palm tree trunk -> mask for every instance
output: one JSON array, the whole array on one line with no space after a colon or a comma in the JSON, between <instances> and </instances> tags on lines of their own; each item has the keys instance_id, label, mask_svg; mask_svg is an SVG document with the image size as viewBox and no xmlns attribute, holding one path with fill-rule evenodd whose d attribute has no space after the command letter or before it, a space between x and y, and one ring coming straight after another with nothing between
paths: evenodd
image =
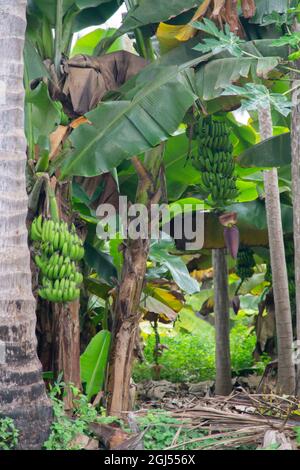
<instances>
[{"instance_id":1,"label":"palm tree trunk","mask_svg":"<svg viewBox=\"0 0 300 470\"><path fill-rule=\"evenodd\" d=\"M110 415L122 417L131 409L130 388L130 382L134 357L133 352L139 325L140 315L139 306L143 288L149 249L149 239L140 239L134 240L129 239L124 250L124 261L121 279L114 308L113 340L110 357L107 386L107 410ZM146 153L143 167L137 158L133 157L133 162L139 177L139 184L136 199L136 203L147 205L149 215L151 204L159 202L161 192L159 181L160 170L164 152L163 143L156 148Z\"/></svg>"},{"instance_id":2,"label":"palm tree trunk","mask_svg":"<svg viewBox=\"0 0 300 470\"><path fill-rule=\"evenodd\" d=\"M300 80L295 77L292 83L292 100L293 106L292 110L291 131L291 147L292 165L291 163L292 179L293 207L294 241L295 260L294 264L295 268L295 279L296 301L296 335L298 347L300 351L300 177L299 179L300 171L300 92ZM300 395L300 363L297 366L297 387L296 392L299 397ZM295 23L293 30L299 32L300 28L300 23ZM300 61L295 62L295 68L300 69Z\"/></svg>"},{"instance_id":3,"label":"palm tree trunk","mask_svg":"<svg viewBox=\"0 0 300 470\"><path fill-rule=\"evenodd\" d=\"M229 305L228 282L228 272L226 258L226 253L225 249L214 249L213 254L214 284L214 308L215 320L216 342L216 380L215 391L216 395L228 396L232 391L231 370L230 345L230 328Z\"/></svg>"},{"instance_id":4,"label":"palm tree trunk","mask_svg":"<svg viewBox=\"0 0 300 470\"><path fill-rule=\"evenodd\" d=\"M280 393L295 394L295 369L292 358L293 350L293 337L291 312L286 264L281 215L280 198L278 184L277 168L265 172L264 176L266 199L266 210L268 226L269 243L273 284L277 337L278 359L278 379L277 386ZM273 136L271 108L269 107L259 108L259 120L261 139L264 140Z\"/></svg>"},{"instance_id":5,"label":"palm tree trunk","mask_svg":"<svg viewBox=\"0 0 300 470\"><path fill-rule=\"evenodd\" d=\"M26 144L24 133L23 51L26 22L26 0L0 0L0 41L2 53L0 79L0 109L1 113L0 128L0 212L1 216L0 229L0 415L14 418L16 426L21 431L19 447L24 449L39 448L47 437L52 414L51 406L47 397L41 374L41 367L36 354L36 344L35 329L36 319L35 310L36 306L31 287L30 261L25 220L27 215L27 199L25 182Z\"/></svg>"}]
</instances>

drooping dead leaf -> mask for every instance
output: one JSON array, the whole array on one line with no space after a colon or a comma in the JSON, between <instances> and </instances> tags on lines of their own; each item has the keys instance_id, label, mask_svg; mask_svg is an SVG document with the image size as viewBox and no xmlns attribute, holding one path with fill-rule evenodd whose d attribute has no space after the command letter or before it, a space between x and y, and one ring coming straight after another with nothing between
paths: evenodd
<instances>
[{"instance_id":1,"label":"drooping dead leaf","mask_svg":"<svg viewBox=\"0 0 300 470\"><path fill-rule=\"evenodd\" d=\"M83 124L92 124L86 117L82 116L79 117L71 122L69 125L72 129L76 129L78 127Z\"/></svg>"},{"instance_id":2,"label":"drooping dead leaf","mask_svg":"<svg viewBox=\"0 0 300 470\"><path fill-rule=\"evenodd\" d=\"M213 0L205 0L199 7L192 18L189 24L185 25L173 25L161 22L158 27L156 32L156 36L160 45L162 51L166 52L178 46L182 42L188 41L191 38L197 33L197 29L191 25L192 22L201 20L207 12Z\"/></svg>"},{"instance_id":3,"label":"drooping dead leaf","mask_svg":"<svg viewBox=\"0 0 300 470\"><path fill-rule=\"evenodd\" d=\"M198 282L202 282L208 280L212 280L213 278L213 269L211 268L203 270L194 270L190 273L191 277L192 277L198 281Z\"/></svg>"},{"instance_id":4,"label":"drooping dead leaf","mask_svg":"<svg viewBox=\"0 0 300 470\"><path fill-rule=\"evenodd\" d=\"M177 313L165 304L150 296L147 296L141 304L141 308L144 312L144 319L151 321L157 319L163 323L169 323L175 321L177 317Z\"/></svg>"},{"instance_id":5,"label":"drooping dead leaf","mask_svg":"<svg viewBox=\"0 0 300 470\"><path fill-rule=\"evenodd\" d=\"M108 91L116 90L128 80L138 73L148 62L144 59L134 54L124 51L119 51L98 57L93 57L85 55L78 55L67 61L63 65L64 72L66 77L62 92L65 98L65 101L69 101L74 115L82 115L94 108Z\"/></svg>"},{"instance_id":6,"label":"drooping dead leaf","mask_svg":"<svg viewBox=\"0 0 300 470\"><path fill-rule=\"evenodd\" d=\"M53 160L58 154L60 150L62 144L64 140L67 136L69 131L68 126L64 126L60 125L56 128L56 130L50 134L50 149L49 160Z\"/></svg>"},{"instance_id":7,"label":"drooping dead leaf","mask_svg":"<svg viewBox=\"0 0 300 470\"><path fill-rule=\"evenodd\" d=\"M161 53L165 53L175 48L180 44L180 40L178 37L180 33L187 25L173 25L161 22L158 27L156 32L156 36L160 46Z\"/></svg>"},{"instance_id":8,"label":"drooping dead leaf","mask_svg":"<svg viewBox=\"0 0 300 470\"><path fill-rule=\"evenodd\" d=\"M204 17L210 17L218 23L222 28L222 23L228 23L230 30L242 37L244 34L243 29L239 20L237 0L204 0L195 13L189 24L185 25L169 25L165 23L160 23L156 33L158 40L163 48L167 50L177 46L179 42L184 42L194 37L198 30L191 25L195 21L199 21ZM254 15L255 11L255 4L253 9L253 1L249 0L248 2L244 2L245 11L244 15L247 19Z\"/></svg>"},{"instance_id":9,"label":"drooping dead leaf","mask_svg":"<svg viewBox=\"0 0 300 470\"><path fill-rule=\"evenodd\" d=\"M176 292L178 291L164 289L156 286L152 284L147 284L147 288L153 297L159 301L166 305L170 308L175 312L179 312L183 307L184 296L183 296L181 292Z\"/></svg>"}]
</instances>

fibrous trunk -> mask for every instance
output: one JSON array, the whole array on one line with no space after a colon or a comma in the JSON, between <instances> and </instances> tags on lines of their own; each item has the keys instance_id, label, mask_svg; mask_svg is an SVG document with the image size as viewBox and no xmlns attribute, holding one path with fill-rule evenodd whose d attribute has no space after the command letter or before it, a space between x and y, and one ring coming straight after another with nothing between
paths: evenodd
<instances>
[{"instance_id":1,"label":"fibrous trunk","mask_svg":"<svg viewBox=\"0 0 300 470\"><path fill-rule=\"evenodd\" d=\"M55 380L61 373L63 381L67 386L64 394L64 400L65 408L69 409L73 407L73 397L71 388L67 385L71 384L80 389L81 388L80 371L80 329L79 314L80 304L79 300L66 303L52 303L39 299L38 308L38 329L39 345L38 350L40 359L42 362L44 371L53 371ZM71 216L70 199L70 182L56 184L56 199L60 218L65 221L70 225L73 221Z\"/></svg>"},{"instance_id":2,"label":"fibrous trunk","mask_svg":"<svg viewBox=\"0 0 300 470\"><path fill-rule=\"evenodd\" d=\"M293 394L295 391L295 369L292 356L293 352L293 337L291 311L288 284L283 234L277 169L275 168L264 172L264 178L266 198L266 209L268 228L270 254L274 296L277 337L278 355L278 379L277 386L280 393ZM261 138L263 140L272 137L273 133L271 111L270 107L259 108L259 119Z\"/></svg>"},{"instance_id":3,"label":"fibrous trunk","mask_svg":"<svg viewBox=\"0 0 300 470\"><path fill-rule=\"evenodd\" d=\"M140 315L139 306L143 288L149 249L149 239L140 238L136 240L128 239L124 252L124 261L121 279L115 302L114 311L113 341L111 350L107 386L107 408L110 415L122 417L126 417L126 412L130 410L132 406L130 394L130 382L134 357L133 353L139 325ZM139 184L136 199L136 203L145 204L149 212L152 202L158 203L160 197L159 180L160 169L163 156L163 146L161 145L147 153L143 165L135 157L133 161L139 177Z\"/></svg>"},{"instance_id":4,"label":"fibrous trunk","mask_svg":"<svg viewBox=\"0 0 300 470\"><path fill-rule=\"evenodd\" d=\"M0 42L2 51L0 77L0 108L1 112L0 129L0 212L1 216L0 229L0 415L12 417L20 431L19 447L25 449L39 449L47 438L52 415L52 409L46 394L41 372L41 366L37 358L35 330L36 319L35 310L36 306L31 287L30 257L27 241L26 217L28 204L25 181L26 145L24 134L24 115L23 106L24 100L23 77L23 49L26 23L25 16L27 2L23 0L0 0Z\"/></svg>"},{"instance_id":5,"label":"fibrous trunk","mask_svg":"<svg viewBox=\"0 0 300 470\"><path fill-rule=\"evenodd\" d=\"M230 394L232 390L231 371L230 346L230 329L229 306L228 281L228 272L226 258L226 249L214 249L213 254L214 284L214 307L215 321L216 343L216 380L215 391L216 395L220 395L225 396Z\"/></svg>"}]
</instances>

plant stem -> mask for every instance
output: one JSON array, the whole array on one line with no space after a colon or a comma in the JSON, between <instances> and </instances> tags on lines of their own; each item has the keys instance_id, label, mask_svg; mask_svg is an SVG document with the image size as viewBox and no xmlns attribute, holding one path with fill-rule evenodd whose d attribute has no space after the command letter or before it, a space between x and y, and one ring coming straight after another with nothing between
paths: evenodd
<instances>
[{"instance_id":1,"label":"plant stem","mask_svg":"<svg viewBox=\"0 0 300 470\"><path fill-rule=\"evenodd\" d=\"M51 216L54 222L58 222L60 220L59 213L58 205L56 199L55 193L51 185L50 181L49 180L47 187L47 191L49 202L49 208Z\"/></svg>"},{"instance_id":2,"label":"plant stem","mask_svg":"<svg viewBox=\"0 0 300 470\"><path fill-rule=\"evenodd\" d=\"M56 15L55 36L55 47L54 62L57 74L60 76L60 65L62 49L63 26L63 0L57 0L56 11Z\"/></svg>"},{"instance_id":3,"label":"plant stem","mask_svg":"<svg viewBox=\"0 0 300 470\"><path fill-rule=\"evenodd\" d=\"M138 28L134 30L135 39L136 39L137 52L144 58L152 61L155 60L155 56L152 45L151 38L147 36L147 38L143 33L143 31L139 28ZM125 0L125 2L128 12L139 4L138 0Z\"/></svg>"}]
</instances>

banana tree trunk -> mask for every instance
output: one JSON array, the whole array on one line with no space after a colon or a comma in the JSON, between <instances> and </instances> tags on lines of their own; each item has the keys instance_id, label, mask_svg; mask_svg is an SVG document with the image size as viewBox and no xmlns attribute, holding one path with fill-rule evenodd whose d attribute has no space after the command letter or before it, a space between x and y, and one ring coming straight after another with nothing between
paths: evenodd
<instances>
[{"instance_id":1,"label":"banana tree trunk","mask_svg":"<svg viewBox=\"0 0 300 470\"><path fill-rule=\"evenodd\" d=\"M79 389L81 388L80 369L80 323L79 316L80 304L79 299L65 304L60 304L56 303L52 304L53 322L53 369L56 376L63 372L63 380L67 385L72 384ZM56 196L60 218L69 224L74 221L71 218L71 191L69 182L57 183ZM71 388L67 386L64 397L65 410L73 408L73 396Z\"/></svg>"},{"instance_id":2,"label":"banana tree trunk","mask_svg":"<svg viewBox=\"0 0 300 470\"><path fill-rule=\"evenodd\" d=\"M67 386L64 392L64 401L65 409L70 410L73 406L73 396L72 391L68 384L72 384L79 389L81 388L80 372L80 322L79 318L80 302L78 300L64 304L48 302L39 298L38 303L37 315L38 319L37 327L38 337L38 354L43 366L43 371L53 371L55 380L61 373L64 382ZM71 206L70 183L66 182L59 183L53 178L52 186L55 193L59 217L69 224L74 221L71 218Z\"/></svg>"},{"instance_id":3,"label":"banana tree trunk","mask_svg":"<svg viewBox=\"0 0 300 470\"><path fill-rule=\"evenodd\" d=\"M134 355L133 354L136 337L138 331L140 316L139 306L143 288L149 249L149 239L140 239L134 240L128 239L124 252L124 261L121 279L114 308L113 340L110 357L107 385L107 413L114 416L124 417L131 408L130 385ZM136 199L136 203L147 205L148 213L152 203L158 203L160 198L159 178L161 165L163 157L163 145L159 146L146 154L143 166L137 158L132 159L139 177L139 184Z\"/></svg>"},{"instance_id":4,"label":"banana tree trunk","mask_svg":"<svg viewBox=\"0 0 300 470\"><path fill-rule=\"evenodd\" d=\"M27 241L26 219L28 203L25 182L26 144L24 133L23 49L26 23L26 0L0 0L0 42L2 50L0 80L0 108L1 112L0 129L0 212L1 216L0 229L0 416L8 416L15 419L15 425L20 431L19 447L25 449L38 449L47 438L52 415L52 409L46 394L41 372L41 367L37 358L35 330L36 319L35 310L36 304L32 293L31 282L30 259Z\"/></svg>"},{"instance_id":5,"label":"banana tree trunk","mask_svg":"<svg viewBox=\"0 0 300 470\"><path fill-rule=\"evenodd\" d=\"M231 370L230 345L230 328L229 305L228 280L228 272L225 249L214 249L213 254L214 284L214 307L215 321L216 343L216 378L215 391L216 395L228 396L232 391Z\"/></svg>"},{"instance_id":6,"label":"banana tree trunk","mask_svg":"<svg viewBox=\"0 0 300 470\"><path fill-rule=\"evenodd\" d=\"M292 322L287 273L283 235L277 168L264 172L264 178L266 198L266 209L268 228L270 254L272 273L274 297L277 338L278 360L278 378L277 387L280 393L291 394L295 394L295 369L292 358L293 350L293 339ZM261 139L264 140L273 136L271 106L258 109Z\"/></svg>"},{"instance_id":7,"label":"banana tree trunk","mask_svg":"<svg viewBox=\"0 0 300 470\"><path fill-rule=\"evenodd\" d=\"M294 263L295 269L296 308L296 335L298 347L300 351L300 176L300 123L300 80L295 76L292 83L292 103L291 138L291 145L292 165L291 163L292 179L293 207L294 241L295 261ZM300 363L297 366L297 395L300 396ZM300 24L296 23L293 29L298 32L300 31ZM300 61L295 62L295 68L300 69Z\"/></svg>"}]
</instances>

